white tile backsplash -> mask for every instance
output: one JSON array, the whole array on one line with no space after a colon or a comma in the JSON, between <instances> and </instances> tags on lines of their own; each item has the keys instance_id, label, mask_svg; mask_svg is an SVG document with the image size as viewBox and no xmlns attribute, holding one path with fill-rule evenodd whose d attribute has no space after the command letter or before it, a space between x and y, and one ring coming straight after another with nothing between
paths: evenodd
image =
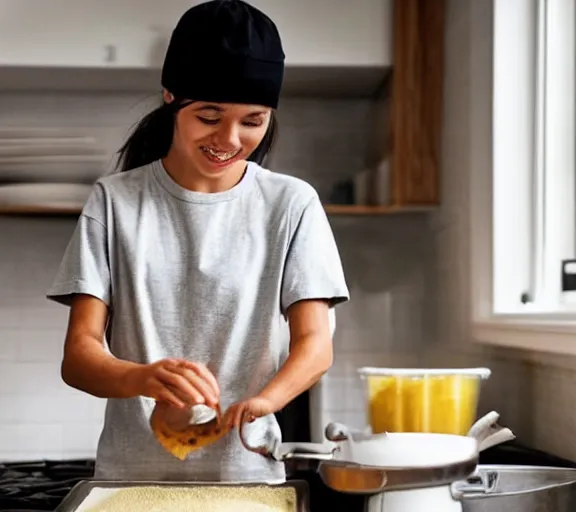
<instances>
[{"instance_id":1,"label":"white tile backsplash","mask_svg":"<svg viewBox=\"0 0 576 512\"><path fill-rule=\"evenodd\" d=\"M59 364L50 361L38 363L25 363L21 362L7 363L0 364L0 401L4 395L12 396L15 395L25 397L32 394L38 393L42 394L47 393L58 393L66 390L65 384L61 381L59 373Z\"/></svg>"},{"instance_id":2,"label":"white tile backsplash","mask_svg":"<svg viewBox=\"0 0 576 512\"><path fill-rule=\"evenodd\" d=\"M63 425L63 453L74 453L78 457L91 457L96 452L98 440L101 430L100 425L90 421L82 422L67 423Z\"/></svg>"},{"instance_id":3,"label":"white tile backsplash","mask_svg":"<svg viewBox=\"0 0 576 512\"><path fill-rule=\"evenodd\" d=\"M3 363L9 363L17 361L18 357L18 353L19 347L17 340L19 336L21 331L14 329L5 329L0 335L0 365Z\"/></svg>"},{"instance_id":4,"label":"white tile backsplash","mask_svg":"<svg viewBox=\"0 0 576 512\"><path fill-rule=\"evenodd\" d=\"M0 395L0 424L32 424L41 425L47 423L62 423L71 424L100 422L104 411L105 401L73 390L68 390L57 393L44 393L20 395Z\"/></svg>"},{"instance_id":5,"label":"white tile backsplash","mask_svg":"<svg viewBox=\"0 0 576 512\"><path fill-rule=\"evenodd\" d=\"M38 333L36 337L28 337L27 339L22 335L18 341L18 345L17 362L52 362L59 363L62 359L63 351L62 334L61 330L47 330Z\"/></svg>"},{"instance_id":6,"label":"white tile backsplash","mask_svg":"<svg viewBox=\"0 0 576 512\"><path fill-rule=\"evenodd\" d=\"M33 424L0 424L0 453L2 453L2 459L11 460L15 460L24 456L31 458L40 455L45 456L44 452L57 453L62 453L64 444L63 430L64 426L61 422L55 423Z\"/></svg>"}]
</instances>

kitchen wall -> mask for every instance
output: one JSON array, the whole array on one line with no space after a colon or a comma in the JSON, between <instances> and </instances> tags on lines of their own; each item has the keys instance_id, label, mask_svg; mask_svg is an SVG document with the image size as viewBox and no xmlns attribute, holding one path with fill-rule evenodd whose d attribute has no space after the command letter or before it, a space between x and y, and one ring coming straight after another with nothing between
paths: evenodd
<instances>
[{"instance_id":1,"label":"kitchen wall","mask_svg":"<svg viewBox=\"0 0 576 512\"><path fill-rule=\"evenodd\" d=\"M428 290L425 309L435 323L436 336L434 342L426 338L421 355L421 362L433 366L488 365L494 372L483 391L481 411L496 410L501 413L502 422L513 429L522 441L554 454L576 461L576 444L573 440L573 433L576 429L576 407L573 402L576 385L576 358L480 346L472 342L469 329L470 287L470 198L474 191L470 189L471 172L488 172L490 161L491 58L492 16L492 2L473 0L450 0L448 4L446 40L445 124L442 177L443 184L441 209L429 220L434 239L434 252L431 277L436 282Z\"/></svg>"},{"instance_id":2,"label":"kitchen wall","mask_svg":"<svg viewBox=\"0 0 576 512\"><path fill-rule=\"evenodd\" d=\"M54 275L74 226L74 219L0 217L0 460L93 456L102 420L103 402L67 388L60 380L59 367L68 310L44 300L44 294ZM360 365L415 365L418 351L433 335L426 322L424 306L425 291L431 284L426 273L433 246L424 214L377 218L331 218L341 252L353 300L340 308L337 316L336 363L315 395L320 424L334 418L360 427L363 422L360 385L355 370ZM309 180L326 199L334 184L361 169L366 147L370 103L363 100L288 99L283 102L279 114L281 134L271 165L274 170L294 174ZM132 95L108 94L5 94L0 94L0 127L59 127L97 136L111 156L132 124L150 104L151 99Z\"/></svg>"}]
</instances>

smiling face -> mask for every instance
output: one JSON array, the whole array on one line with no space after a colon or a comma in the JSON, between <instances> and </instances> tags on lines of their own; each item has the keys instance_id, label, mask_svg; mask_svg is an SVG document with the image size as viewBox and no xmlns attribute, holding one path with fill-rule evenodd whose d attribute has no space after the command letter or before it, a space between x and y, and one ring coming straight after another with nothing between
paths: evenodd
<instances>
[{"instance_id":1,"label":"smiling face","mask_svg":"<svg viewBox=\"0 0 576 512\"><path fill-rule=\"evenodd\" d=\"M233 171L243 171L248 157L258 146L266 134L271 119L271 108L262 106L239 104L213 103L194 101L182 108L177 113L171 151L178 155L178 160L186 163L187 173L194 172L197 179L210 179L221 178Z\"/></svg>"}]
</instances>

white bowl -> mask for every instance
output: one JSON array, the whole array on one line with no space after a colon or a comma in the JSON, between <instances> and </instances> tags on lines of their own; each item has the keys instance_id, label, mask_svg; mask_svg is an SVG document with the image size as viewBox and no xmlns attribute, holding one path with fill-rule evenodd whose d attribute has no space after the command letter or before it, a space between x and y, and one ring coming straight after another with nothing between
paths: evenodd
<instances>
[{"instance_id":1,"label":"white bowl","mask_svg":"<svg viewBox=\"0 0 576 512\"><path fill-rule=\"evenodd\" d=\"M478 442L472 437L444 434L414 433L391 433L374 435L370 439L357 441L343 441L338 443L340 450L336 452L336 459L365 465L392 468L416 468L436 466L444 466L469 460L478 455Z\"/></svg>"}]
</instances>

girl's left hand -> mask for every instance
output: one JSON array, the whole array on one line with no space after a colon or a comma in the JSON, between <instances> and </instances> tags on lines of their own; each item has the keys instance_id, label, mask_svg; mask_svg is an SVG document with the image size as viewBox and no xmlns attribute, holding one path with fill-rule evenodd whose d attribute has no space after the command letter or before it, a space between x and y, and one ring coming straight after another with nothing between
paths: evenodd
<instances>
[{"instance_id":1,"label":"girl's left hand","mask_svg":"<svg viewBox=\"0 0 576 512\"><path fill-rule=\"evenodd\" d=\"M224 416L224 421L227 427L232 428L239 428L243 422L252 422L257 418L262 417L275 412L272 403L266 398L256 396L250 399L240 402L229 407Z\"/></svg>"}]
</instances>

